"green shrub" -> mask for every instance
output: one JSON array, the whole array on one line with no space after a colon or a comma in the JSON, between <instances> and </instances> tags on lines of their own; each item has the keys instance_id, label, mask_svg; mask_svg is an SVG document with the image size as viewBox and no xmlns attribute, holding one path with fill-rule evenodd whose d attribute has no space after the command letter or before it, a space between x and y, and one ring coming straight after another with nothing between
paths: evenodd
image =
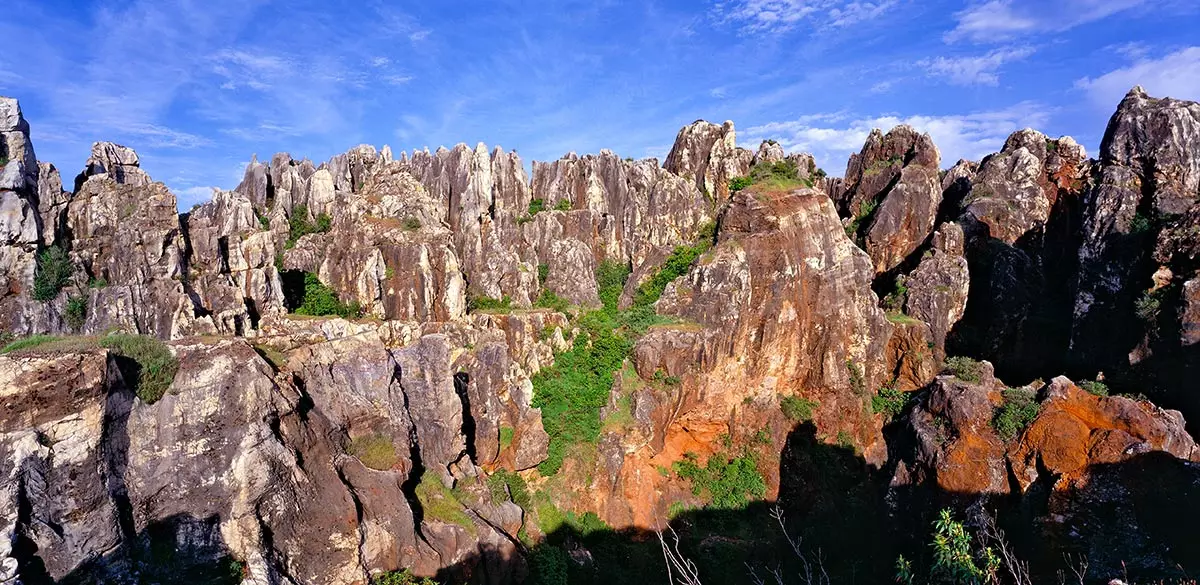
<instances>
[{"instance_id":1,"label":"green shrub","mask_svg":"<svg viewBox=\"0 0 1200 585\"><path fill-rule=\"evenodd\" d=\"M534 548L529 558L530 570L529 580L534 585L568 585L568 565L569 559L567 553L560 547L547 544Z\"/></svg>"},{"instance_id":2,"label":"green shrub","mask_svg":"<svg viewBox=\"0 0 1200 585\"><path fill-rule=\"evenodd\" d=\"M123 375L133 388L137 396L145 403L152 404L163 396L172 383L179 368L179 363L164 343L149 336L126 334L111 334L102 338L99 343L103 347L108 348L112 354L127 359L123 363L119 363Z\"/></svg>"},{"instance_id":3,"label":"green shrub","mask_svg":"<svg viewBox=\"0 0 1200 585\"><path fill-rule=\"evenodd\" d=\"M371 585L438 585L438 583L429 577L423 577L419 578L413 575L409 569L393 571L378 574L371 578Z\"/></svg>"},{"instance_id":4,"label":"green shrub","mask_svg":"<svg viewBox=\"0 0 1200 585\"><path fill-rule=\"evenodd\" d=\"M459 525L474 535L477 530L473 521L466 513L463 505L451 490L444 486L434 473L424 473L415 491L426 518L438 520L446 523Z\"/></svg>"},{"instance_id":5,"label":"green shrub","mask_svg":"<svg viewBox=\"0 0 1200 585\"><path fill-rule=\"evenodd\" d=\"M540 198L533 198L530 203L527 210L527 214L531 216L535 215L546 209L545 208L545 201Z\"/></svg>"},{"instance_id":6,"label":"green shrub","mask_svg":"<svg viewBox=\"0 0 1200 585\"><path fill-rule=\"evenodd\" d=\"M572 529L582 537L587 537L597 533L609 532L613 529L594 513L589 511L582 514L577 514L572 511L568 511L564 517L564 524Z\"/></svg>"},{"instance_id":7,"label":"green shrub","mask_svg":"<svg viewBox=\"0 0 1200 585\"><path fill-rule=\"evenodd\" d=\"M1141 320L1151 323L1157 320L1161 307L1161 303L1160 296L1157 291L1146 291L1136 300L1134 305L1135 313Z\"/></svg>"},{"instance_id":8,"label":"green shrub","mask_svg":"<svg viewBox=\"0 0 1200 585\"><path fill-rule=\"evenodd\" d=\"M568 199L562 199L557 202L554 207L554 210L559 211L568 211L572 209L572 202Z\"/></svg>"},{"instance_id":9,"label":"green shrub","mask_svg":"<svg viewBox=\"0 0 1200 585\"><path fill-rule=\"evenodd\" d=\"M408 217L403 220L402 225L405 230L410 231L415 231L419 230L422 226L421 222L418 218L412 217Z\"/></svg>"},{"instance_id":10,"label":"green shrub","mask_svg":"<svg viewBox=\"0 0 1200 585\"><path fill-rule=\"evenodd\" d=\"M510 297L506 295L499 299L489 297L480 295L471 295L467 301L467 306L468 312L486 311L503 312L508 312L512 310Z\"/></svg>"},{"instance_id":11,"label":"green shrub","mask_svg":"<svg viewBox=\"0 0 1200 585\"><path fill-rule=\"evenodd\" d=\"M1004 440L1009 441L1016 438L1036 419L1041 405L1035 399L1035 392L1031 390L1009 388L1003 391L1004 402L993 418L993 426L997 432Z\"/></svg>"},{"instance_id":12,"label":"green shrub","mask_svg":"<svg viewBox=\"0 0 1200 585\"><path fill-rule=\"evenodd\" d=\"M738 192L752 185L753 181L748 175L744 177L735 177L730 181L729 188L731 192Z\"/></svg>"},{"instance_id":13,"label":"green shrub","mask_svg":"<svg viewBox=\"0 0 1200 585\"><path fill-rule=\"evenodd\" d=\"M323 284L315 274L306 272L303 279L304 287L304 295L301 305L293 312L298 315L319 316L339 316L345 318L357 318L362 316L362 311L357 302L342 303L333 289Z\"/></svg>"},{"instance_id":14,"label":"green shrub","mask_svg":"<svg viewBox=\"0 0 1200 585\"><path fill-rule=\"evenodd\" d=\"M876 210L879 204L879 200L867 200L861 202L854 211L854 216L845 229L847 236L853 239L857 234L861 226L867 222Z\"/></svg>"},{"instance_id":15,"label":"green shrub","mask_svg":"<svg viewBox=\"0 0 1200 585\"><path fill-rule=\"evenodd\" d=\"M64 318L68 326L73 330L79 330L84 324L86 320L88 307L88 301L86 297L69 297L65 307Z\"/></svg>"},{"instance_id":16,"label":"green shrub","mask_svg":"<svg viewBox=\"0 0 1200 585\"><path fill-rule=\"evenodd\" d=\"M266 216L256 209L254 213L260 224L261 231L269 231L271 227L269 219Z\"/></svg>"},{"instance_id":17,"label":"green shrub","mask_svg":"<svg viewBox=\"0 0 1200 585\"><path fill-rule=\"evenodd\" d=\"M74 267L67 252L57 245L46 247L37 257L32 297L36 300L43 302L53 300L68 283L74 272Z\"/></svg>"},{"instance_id":18,"label":"green shrub","mask_svg":"<svg viewBox=\"0 0 1200 585\"><path fill-rule=\"evenodd\" d=\"M87 285L89 289L101 289L106 288L108 284L105 278L97 278L93 277L88 281Z\"/></svg>"},{"instance_id":19,"label":"green shrub","mask_svg":"<svg viewBox=\"0 0 1200 585\"><path fill-rule=\"evenodd\" d=\"M1085 380L1078 384L1081 388L1094 395L1103 397L1109 395L1109 389L1105 383L1099 381Z\"/></svg>"},{"instance_id":20,"label":"green shrub","mask_svg":"<svg viewBox=\"0 0 1200 585\"><path fill-rule=\"evenodd\" d=\"M569 301L559 296L548 289L544 289L535 304L537 307L551 309L564 314L568 309L570 305Z\"/></svg>"},{"instance_id":21,"label":"green shrub","mask_svg":"<svg viewBox=\"0 0 1200 585\"><path fill-rule=\"evenodd\" d=\"M596 444L603 426L599 410L607 404L615 373L631 353L634 340L651 325L668 320L655 314L653 305L669 282L686 271L703 250L711 245L715 229L713 224L700 227L701 243L694 246L677 248L662 268L637 290L632 308L624 311L618 309L619 300L631 270L627 264L606 260L597 267L595 275L602 307L580 315L577 322L580 332L571 349L557 355L553 365L538 372L533 378L534 394L533 405L542 409L543 424L550 437L547 459L537 467L545 477L557 473L569 449L576 444ZM566 310L566 301L544 294L537 304L561 311Z\"/></svg>"},{"instance_id":22,"label":"green shrub","mask_svg":"<svg viewBox=\"0 0 1200 585\"><path fill-rule=\"evenodd\" d=\"M512 444L515 434L515 430L513 427L501 426L499 430L499 446L501 450L508 449Z\"/></svg>"},{"instance_id":23,"label":"green shrub","mask_svg":"<svg viewBox=\"0 0 1200 585\"><path fill-rule=\"evenodd\" d=\"M675 462L672 467L680 478L690 481L693 495L703 497L707 502L707 508L717 510L743 510L752 498L759 499L766 496L766 484L751 456L730 457L723 453L716 453L709 458L704 467L699 466L695 454L687 453L682 461Z\"/></svg>"},{"instance_id":24,"label":"green shrub","mask_svg":"<svg viewBox=\"0 0 1200 585\"><path fill-rule=\"evenodd\" d=\"M955 521L948 509L943 509L934 524L935 529L933 538L934 562L931 572L934 582L976 584L993 583L1000 564L999 559L989 547L977 552L971 550L972 538L962 523Z\"/></svg>"},{"instance_id":25,"label":"green shrub","mask_svg":"<svg viewBox=\"0 0 1200 585\"><path fill-rule=\"evenodd\" d=\"M542 263L537 266L538 284L544 286L548 278L549 270L548 264Z\"/></svg>"},{"instance_id":26,"label":"green shrub","mask_svg":"<svg viewBox=\"0 0 1200 585\"><path fill-rule=\"evenodd\" d=\"M306 205L301 204L293 208L289 223L289 237L285 244L285 249L291 249L301 237L311 234L328 232L331 228L332 221L330 216L323 213L317 216L315 223L308 220L309 211Z\"/></svg>"},{"instance_id":27,"label":"green shrub","mask_svg":"<svg viewBox=\"0 0 1200 585\"><path fill-rule=\"evenodd\" d=\"M845 430L839 430L836 436L836 443L838 446L843 448L857 451L852 435Z\"/></svg>"},{"instance_id":28,"label":"green shrub","mask_svg":"<svg viewBox=\"0 0 1200 585\"><path fill-rule=\"evenodd\" d=\"M906 279L902 274L896 277L893 291L887 294L882 301L883 306L885 310L894 313L902 313L903 311L909 289L906 285Z\"/></svg>"},{"instance_id":29,"label":"green shrub","mask_svg":"<svg viewBox=\"0 0 1200 585\"><path fill-rule=\"evenodd\" d=\"M908 394L890 387L884 387L880 388L876 396L872 397L871 407L873 413L879 414L883 415L885 421L890 421L903 412L903 410L908 400Z\"/></svg>"},{"instance_id":30,"label":"green shrub","mask_svg":"<svg viewBox=\"0 0 1200 585\"><path fill-rule=\"evenodd\" d=\"M510 500L525 509L530 509L531 497L526 482L519 474L503 469L497 469L485 482L493 503L499 503Z\"/></svg>"},{"instance_id":31,"label":"green shrub","mask_svg":"<svg viewBox=\"0 0 1200 585\"><path fill-rule=\"evenodd\" d=\"M599 411L606 404L613 381L613 372L618 371L632 349L632 342L619 332L621 325L617 303L629 271L628 266L604 260L597 269L596 276L603 308L583 314L579 320L582 338L577 338L571 349L557 355L554 364L538 372L533 378L534 394L533 405L542 409L544 428L549 435L548 458L537 467L546 477L557 473L571 445L597 442L602 427Z\"/></svg>"},{"instance_id":32,"label":"green shrub","mask_svg":"<svg viewBox=\"0 0 1200 585\"><path fill-rule=\"evenodd\" d=\"M819 402L795 396L780 396L780 408L783 414L789 419L796 422L801 422L811 420L815 409L819 406Z\"/></svg>"},{"instance_id":33,"label":"green shrub","mask_svg":"<svg viewBox=\"0 0 1200 585\"><path fill-rule=\"evenodd\" d=\"M848 371L851 388L856 395L861 396L866 396L866 383L863 371L860 366L851 360L847 360L846 365Z\"/></svg>"},{"instance_id":34,"label":"green shrub","mask_svg":"<svg viewBox=\"0 0 1200 585\"><path fill-rule=\"evenodd\" d=\"M686 274L698 258L712 246L712 240L716 225L710 222L702 226L699 231L699 242L689 246L676 246L661 268L649 279L638 287L635 293L633 302L635 306L649 306L654 304L661 296L669 283Z\"/></svg>"},{"instance_id":35,"label":"green shrub","mask_svg":"<svg viewBox=\"0 0 1200 585\"><path fill-rule=\"evenodd\" d=\"M35 347L60 340L62 337L50 335L33 335L18 340L12 341L0 349L0 354L5 354Z\"/></svg>"},{"instance_id":36,"label":"green shrub","mask_svg":"<svg viewBox=\"0 0 1200 585\"><path fill-rule=\"evenodd\" d=\"M377 433L361 436L351 440L346 451L360 460L366 467L381 471L391 470L399 460L394 443L390 437Z\"/></svg>"},{"instance_id":37,"label":"green shrub","mask_svg":"<svg viewBox=\"0 0 1200 585\"><path fill-rule=\"evenodd\" d=\"M1147 232L1152 229L1152 223L1150 219L1140 212L1137 212L1130 223L1129 233L1136 234Z\"/></svg>"},{"instance_id":38,"label":"green shrub","mask_svg":"<svg viewBox=\"0 0 1200 585\"><path fill-rule=\"evenodd\" d=\"M982 377L982 366L981 362L965 356L954 356L946 359L944 370L951 373L960 380L970 383L977 383L981 381Z\"/></svg>"}]
</instances>

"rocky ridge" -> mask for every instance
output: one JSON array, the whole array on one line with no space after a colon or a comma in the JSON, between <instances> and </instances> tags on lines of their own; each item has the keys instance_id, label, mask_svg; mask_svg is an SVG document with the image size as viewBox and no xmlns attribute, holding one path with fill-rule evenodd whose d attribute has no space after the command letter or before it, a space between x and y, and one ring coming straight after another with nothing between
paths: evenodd
<instances>
[{"instance_id":1,"label":"rocky ridge","mask_svg":"<svg viewBox=\"0 0 1200 585\"><path fill-rule=\"evenodd\" d=\"M699 507L707 502L669 469L678 461L728 457L726 443L756 450L768 500L780 489L780 470L767 464L799 422L784 404L804 404L820 441L848 445L870 466L892 471L894 486L921 485L973 497L1024 493L1050 476L1051 507L1080 516L1103 495L1079 496L1095 469L1159 451L1192 463L1200 457L1179 413L1121 397L1095 398L1064 378L1029 386L1038 413L1017 436L999 437L992 424L1009 391L987 363L975 380L938 376L948 353L985 357L1017 380L1061 373L1111 379L1187 409L1197 357L1200 141L1200 105L1148 96L1137 87L1120 103L1095 162L1074 141L1023 130L981 163L962 161L943 174L933 140L907 127L873 132L841 180L818 181L812 159L764 141L756 151L737 147L733 124L694 123L681 130L666 161L621 159L610 151L525 166L515 152L464 145L403 154L361 145L320 165L283 154L248 164L242 184L181 215L167 187L149 179L131 148L98 142L69 193L52 165L37 162L16 100L0 99L0 314L7 333L98 336L115 329L167 339L181 369L164 398L152 404L135 397L116 356L91 343L53 343L0 356L0 377L9 414L0 443L4 489L0 584L33 574L119 582L144 569L147 552L163 542L192 543L197 564L236 558L246 583L363 583L376 573L407 566L424 575L454 567L453 579L500 583L526 578L519 533L540 537L541 513L488 481L514 471L559 509L594 514L615 527L658 527L676 502ZM551 441L538 404L539 374L565 352L589 344L587 314L594 311L651 311L655 324L617 332L631 345L603 406L585 413L602 423L592 450L580 449L551 477L533 469L547 459ZM917 437L910 453L897 446L873 403L880 388L921 392L898 423ZM782 160L792 164L804 186L784 191L730 187L733 179ZM330 290L351 319L295 316L313 287ZM64 253L69 268L50 294L42 294L54 249ZM603 273L615 265L628 271L619 299L605 298ZM1097 306L1127 325L1120 335L1097 334ZM1170 556L1142 556L1146 567L1170 566ZM665 271L696 249L678 273Z\"/></svg>"}]
</instances>

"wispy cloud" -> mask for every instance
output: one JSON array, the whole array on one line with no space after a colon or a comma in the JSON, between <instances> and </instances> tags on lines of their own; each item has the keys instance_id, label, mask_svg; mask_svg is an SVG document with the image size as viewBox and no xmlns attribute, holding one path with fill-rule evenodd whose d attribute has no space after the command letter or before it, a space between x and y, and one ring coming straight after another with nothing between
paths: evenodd
<instances>
[{"instance_id":1,"label":"wispy cloud","mask_svg":"<svg viewBox=\"0 0 1200 585\"><path fill-rule=\"evenodd\" d=\"M843 27L879 17L898 4L898 0L852 1L835 0L729 0L715 3L712 10L713 20L718 23L736 26L742 34L780 33L787 32L808 21L830 27Z\"/></svg>"},{"instance_id":2,"label":"wispy cloud","mask_svg":"<svg viewBox=\"0 0 1200 585\"><path fill-rule=\"evenodd\" d=\"M961 158L977 160L1000 149L1008 135L1021 128L1041 126L1049 120L1049 113L1044 105L1032 102L1024 102L1003 109L958 115L885 115L847 120L845 113L808 116L795 120L769 123L747 129L744 134L751 144L764 139L776 139L789 151L797 150L813 153L817 160L834 174L840 173L851 153L859 151L873 127L885 130L905 123L920 131L929 133L941 152L943 166L949 166Z\"/></svg>"},{"instance_id":3,"label":"wispy cloud","mask_svg":"<svg viewBox=\"0 0 1200 585\"><path fill-rule=\"evenodd\" d=\"M1085 77L1076 81L1075 87L1084 91L1092 102L1101 108L1113 108L1133 85L1142 85L1151 95L1193 100L1200 100L1200 47L1192 46L1155 59L1139 58L1132 63L1093 78Z\"/></svg>"},{"instance_id":4,"label":"wispy cloud","mask_svg":"<svg viewBox=\"0 0 1200 585\"><path fill-rule=\"evenodd\" d=\"M999 69L1005 64L1027 58L1036 51L1030 47L1013 47L994 50L982 55L959 57L938 57L934 59L921 61L918 65L927 70L930 75L946 79L951 83L959 85L974 85L997 86L999 82Z\"/></svg>"},{"instance_id":5,"label":"wispy cloud","mask_svg":"<svg viewBox=\"0 0 1200 585\"><path fill-rule=\"evenodd\" d=\"M1002 41L1037 32L1063 31L1119 13L1146 3L1147 0L991 0L975 4L955 14L956 26L944 36L947 42L966 40L977 42L989 42Z\"/></svg>"}]
</instances>

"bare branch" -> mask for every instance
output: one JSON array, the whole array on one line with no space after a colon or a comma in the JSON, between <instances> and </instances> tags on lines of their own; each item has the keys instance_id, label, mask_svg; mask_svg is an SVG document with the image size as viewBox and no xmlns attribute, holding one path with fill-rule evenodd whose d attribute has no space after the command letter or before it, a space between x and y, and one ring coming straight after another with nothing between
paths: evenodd
<instances>
[{"instance_id":1,"label":"bare branch","mask_svg":"<svg viewBox=\"0 0 1200 585\"><path fill-rule=\"evenodd\" d=\"M997 524L994 516L984 510L981 515L981 530L979 537L985 547L993 547L1000 558L1002 565L1009 574L1016 585L1033 585L1029 572L1029 563L1019 559L1008 543L1004 533Z\"/></svg>"},{"instance_id":2,"label":"bare branch","mask_svg":"<svg viewBox=\"0 0 1200 585\"><path fill-rule=\"evenodd\" d=\"M672 527L668 524L666 529L670 531L672 543L669 543L661 530L656 532L659 539L668 573L668 580L670 585L702 585L696 565L679 550L680 539Z\"/></svg>"}]
</instances>

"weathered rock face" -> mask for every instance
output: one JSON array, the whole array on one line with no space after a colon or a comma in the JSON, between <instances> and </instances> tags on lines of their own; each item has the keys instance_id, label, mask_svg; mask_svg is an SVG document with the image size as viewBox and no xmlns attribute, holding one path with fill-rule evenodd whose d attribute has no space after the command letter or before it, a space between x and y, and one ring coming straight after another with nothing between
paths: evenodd
<instances>
[{"instance_id":1,"label":"weathered rock face","mask_svg":"<svg viewBox=\"0 0 1200 585\"><path fill-rule=\"evenodd\" d=\"M1079 248L1080 202L1090 166L1081 147L1068 137L1053 140L1036 131L1022 130L1010 136L1001 152L987 157L972 176L966 166L957 170L959 175L947 189L967 190L958 221L966 233L966 256L970 265L970 304L950 343L955 353L992 356L999 369L1017 378L1029 379L1063 365L1069 328L1069 310L1078 260L1074 251Z\"/></svg>"},{"instance_id":2,"label":"weathered rock face","mask_svg":"<svg viewBox=\"0 0 1200 585\"><path fill-rule=\"evenodd\" d=\"M917 464L913 468L919 481L933 481L942 491L967 495L1007 493L1008 489L1007 469L1004 460L1005 444L992 428L993 410L1003 402L999 391L1004 386L996 383L990 363L985 362L981 365L978 381L969 382L946 376L938 377L926 402L918 406L911 415L911 424L917 439Z\"/></svg>"},{"instance_id":3,"label":"weathered rock face","mask_svg":"<svg viewBox=\"0 0 1200 585\"><path fill-rule=\"evenodd\" d=\"M885 458L879 423L865 406L867 388L875 388L885 377L884 347L892 330L868 285L872 275L868 258L846 238L831 201L818 190L804 189L788 194L759 195L751 188L734 194L716 243L685 276L670 284L657 304L658 312L683 319L682 325L653 327L635 346L632 368L620 372L602 416L605 422L595 471L586 469L590 484L572 496L615 525L660 525L670 501L693 501L697 496L656 470L690 453L702 458L719 455L721 435L741 444L768 431L772 444L782 444L794 422L782 416L778 402L785 397L815 400L814 421L825 440L832 441L834 435L851 437L871 462ZM759 468L771 490L779 485L778 470L764 465Z\"/></svg>"},{"instance_id":4,"label":"weathered rock face","mask_svg":"<svg viewBox=\"0 0 1200 585\"><path fill-rule=\"evenodd\" d=\"M745 175L754 157L754 152L736 147L734 124L729 121L720 126L701 120L681 129L664 164L665 169L677 175L694 180L698 190L719 201L727 200L729 193L728 184L731 179Z\"/></svg>"},{"instance_id":5,"label":"weathered rock face","mask_svg":"<svg viewBox=\"0 0 1200 585\"><path fill-rule=\"evenodd\" d=\"M864 248L871 257L876 273L884 273L896 267L921 245L934 228L942 195L939 173L940 154L927 134L919 134L909 126L899 126L885 135L877 130L872 131L860 153L850 157L845 178L845 190L834 194L842 215L848 218L848 229L863 239Z\"/></svg>"},{"instance_id":6,"label":"weathered rock face","mask_svg":"<svg viewBox=\"0 0 1200 585\"><path fill-rule=\"evenodd\" d=\"M1163 545L1162 511L1138 476L1140 469L1160 469L1161 489L1173 493L1194 493L1194 478L1200 476L1200 448L1186 431L1181 414L1125 397L1099 397L1086 392L1064 377L1022 390L1036 395L1036 417L1006 442L993 429L994 416L1007 399L1000 394L1005 385L993 377L990 364L982 362L978 382L969 383L950 376L939 377L930 394L912 410L908 423L917 441L893 483L894 488L911 482L935 484L944 492L972 502L988 496L1029 493L1031 498L1047 498L1046 512L1032 524L1043 546L1053 546L1055 550L1076 549L1086 554L1101 575L1123 570L1136 571L1168 570L1193 550L1178 540L1182 550ZM1200 513L1193 505L1181 505L1174 509L1184 516Z\"/></svg>"},{"instance_id":7,"label":"weathered rock face","mask_svg":"<svg viewBox=\"0 0 1200 585\"><path fill-rule=\"evenodd\" d=\"M183 288L185 243L177 214L175 197L160 183L147 185L118 183L111 175L95 175L86 180L72 198L67 214L67 227L72 236L72 256L83 276L82 282L104 282L105 286L94 285L87 294L89 309L86 321L80 330L86 332L104 331L114 327L165 338L178 337L193 314L193 306Z\"/></svg>"},{"instance_id":8,"label":"weathered rock face","mask_svg":"<svg viewBox=\"0 0 1200 585\"><path fill-rule=\"evenodd\" d=\"M1127 95L1109 123L1101 149L1100 170L1093 190L1086 199L1082 226L1083 242L1079 249L1079 285L1074 304L1070 354L1074 364L1103 364L1114 370L1131 368L1156 377L1160 387L1175 392L1187 392L1194 379L1199 347L1191 341L1195 321L1181 292L1197 277L1195 237L1200 187L1200 103L1151 98L1138 86ZM1200 406L1200 400L1192 400L1189 405Z\"/></svg>"},{"instance_id":9,"label":"weathered rock face","mask_svg":"<svg viewBox=\"0 0 1200 585\"><path fill-rule=\"evenodd\" d=\"M733 125L698 122L682 129L667 161L623 159L610 151L533 163L530 177L517 153L477 145L399 154L362 145L321 164L283 154L248 165L243 183L180 216L166 186L150 181L130 148L98 142L69 194L53 165L37 162L16 102L0 99L0 155L9 156L0 185L0 334L138 332L169 340L182 368L168 395L151 405L134 397L113 358L84 337L52 350L0 355L0 394L7 410L0 432L0 584L43 566L51 578L100 583L160 578L146 555L165 549L197 576L232 558L245 564L245 583L366 583L376 572L404 567L457 582L506 583L525 577L518 534L540 536L541 505L596 515L615 527L659 527L673 504L706 504L672 464L745 453L772 498L781 492L780 452L805 420L814 447L839 446L856 465L965 500L1047 493L1069 543L1093 524L1089 512L1142 493L1120 470L1150 452L1180 462L1199 458L1178 414L1126 399L1092 397L1062 379L1024 389L1041 394L1041 412L1024 433L1006 442L992 427L1007 390L987 363L974 383L938 375L947 352L994 359L1000 372L1057 376L1070 354L1088 374L1133 362L1171 384L1194 378L1200 327L1200 206L1196 206L1195 105L1133 93L1113 120L1101 162L1093 164L1073 141L1022 130L980 165L962 160L939 179L939 154L929 137L906 127L873 132L842 178L823 179L813 159L765 140L755 152L736 147ZM569 348L585 348L601 297L597 271L630 273L615 307L604 293L625 360L614 374L606 403L561 415L600 425L551 478L535 470L555 449L535 396L534 376ZM727 188L730 179L784 160L814 185L790 192ZM1121 338L1080 337L1102 306L1130 313L1141 291L1150 296L1137 305L1152 323ZM39 252L49 245L64 250L73 270L55 299L31 299ZM307 286L362 309L362 319L293 316ZM652 310L664 321L643 330L619 320L646 310L644 283L666 286ZM872 402L883 387L916 392L900 416ZM522 509L517 487L527 481L544 501ZM1169 556L1150 552L1146 566L1168 566ZM570 558L586 563L590 553L580 548ZM667 284L654 276L684 274Z\"/></svg>"},{"instance_id":10,"label":"weathered rock face","mask_svg":"<svg viewBox=\"0 0 1200 585\"><path fill-rule=\"evenodd\" d=\"M905 284L908 290L905 306L906 314L928 323L932 333L935 355L938 361L944 359L945 342L949 332L963 316L967 306L970 278L968 263L964 255L964 238L962 230L956 223L950 222L942 225L934 235L931 252L926 255L914 271L906 277Z\"/></svg>"}]
</instances>

